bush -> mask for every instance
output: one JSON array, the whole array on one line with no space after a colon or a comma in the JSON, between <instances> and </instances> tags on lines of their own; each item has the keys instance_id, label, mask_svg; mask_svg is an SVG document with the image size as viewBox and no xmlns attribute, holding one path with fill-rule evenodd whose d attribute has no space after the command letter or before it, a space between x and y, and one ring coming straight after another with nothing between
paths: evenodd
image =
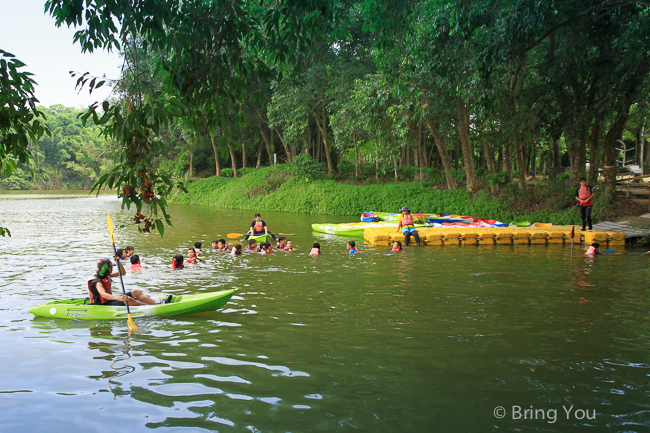
<instances>
[{"instance_id":1,"label":"bush","mask_svg":"<svg viewBox=\"0 0 650 433\"><path fill-rule=\"evenodd\" d=\"M354 164L347 162L342 162L342 163L338 165L337 169L340 176L345 177L349 179L354 179L355 171L355 164Z\"/></svg>"},{"instance_id":2,"label":"bush","mask_svg":"<svg viewBox=\"0 0 650 433\"><path fill-rule=\"evenodd\" d=\"M321 168L321 164L317 163L309 154L303 153L294 158L291 170L292 174L296 176L300 182L309 182L314 180L317 176Z\"/></svg>"},{"instance_id":3,"label":"bush","mask_svg":"<svg viewBox=\"0 0 650 433\"><path fill-rule=\"evenodd\" d=\"M225 169L221 169L220 174L223 177L233 177L234 173L233 169L229 168L223 168Z\"/></svg>"},{"instance_id":4,"label":"bush","mask_svg":"<svg viewBox=\"0 0 650 433\"><path fill-rule=\"evenodd\" d=\"M487 176L487 180L490 185L504 185L509 183L511 179L509 175L505 172L501 172L493 175L489 175Z\"/></svg>"}]
</instances>

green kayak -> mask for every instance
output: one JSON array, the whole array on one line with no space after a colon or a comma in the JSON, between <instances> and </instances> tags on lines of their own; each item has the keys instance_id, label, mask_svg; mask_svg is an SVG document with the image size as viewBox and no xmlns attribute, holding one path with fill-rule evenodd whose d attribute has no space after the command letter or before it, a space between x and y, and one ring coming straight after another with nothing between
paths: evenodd
<instances>
[{"instance_id":1,"label":"green kayak","mask_svg":"<svg viewBox=\"0 0 650 433\"><path fill-rule=\"evenodd\" d=\"M152 316L169 316L196 313L206 311L213 311L223 307L238 289L233 289L216 292L174 296L171 303L141 306L130 306L132 318ZM86 320L111 320L127 318L127 310L125 306L105 306L88 304L88 298L77 298L50 302L33 307L28 311L36 316L55 318L62 318Z\"/></svg>"},{"instance_id":2,"label":"green kayak","mask_svg":"<svg viewBox=\"0 0 650 433\"><path fill-rule=\"evenodd\" d=\"M271 235L267 234L261 234L263 235L251 236L250 235L249 240L252 239L258 240L256 241L259 243L266 242L270 242L272 238Z\"/></svg>"}]
</instances>

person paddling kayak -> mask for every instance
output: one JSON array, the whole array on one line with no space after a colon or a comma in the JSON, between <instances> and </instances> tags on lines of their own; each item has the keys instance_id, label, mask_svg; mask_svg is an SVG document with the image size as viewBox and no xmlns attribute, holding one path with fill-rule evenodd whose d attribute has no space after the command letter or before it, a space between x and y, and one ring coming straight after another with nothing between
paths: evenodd
<instances>
[{"instance_id":1,"label":"person paddling kayak","mask_svg":"<svg viewBox=\"0 0 650 433\"><path fill-rule=\"evenodd\" d=\"M134 289L126 293L126 295L117 296L112 294L112 277L117 276L121 273L124 275L120 266L119 272L113 272L113 264L110 259L104 258L97 261L97 271L93 278L89 279L87 283L88 295L92 304L97 305L126 306L125 301L131 305L136 306L146 304L152 305L159 303L169 303L173 297L170 295L165 299L159 302L145 295L138 289Z\"/></svg>"},{"instance_id":2,"label":"person paddling kayak","mask_svg":"<svg viewBox=\"0 0 650 433\"><path fill-rule=\"evenodd\" d=\"M410 236L413 236L416 242L417 246L420 246L420 240L419 235L417 231L414 226L414 220L412 215L408 207L404 206L401 210L401 214L399 217L398 227L396 231L397 232L401 231L405 238L405 246L409 245Z\"/></svg>"},{"instance_id":3,"label":"person paddling kayak","mask_svg":"<svg viewBox=\"0 0 650 433\"><path fill-rule=\"evenodd\" d=\"M269 232L265 221L261 219L261 213L255 213L254 220L251 224L249 231L244 238L246 240L251 236L257 236L265 234L271 236L275 241L276 239L274 234Z\"/></svg>"}]
</instances>

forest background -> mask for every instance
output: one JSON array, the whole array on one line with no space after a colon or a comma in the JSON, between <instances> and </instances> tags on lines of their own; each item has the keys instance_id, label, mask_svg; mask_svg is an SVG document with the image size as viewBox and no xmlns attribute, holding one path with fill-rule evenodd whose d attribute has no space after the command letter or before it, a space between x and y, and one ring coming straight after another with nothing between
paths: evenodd
<instances>
[{"instance_id":1,"label":"forest background","mask_svg":"<svg viewBox=\"0 0 650 433\"><path fill-rule=\"evenodd\" d=\"M41 134L28 142L29 164L17 162L15 174L0 181L1 188L87 188L93 185L120 189L125 202L154 207L185 180L213 176L238 178L259 167L288 163L285 173L311 183L331 179L356 184L415 182L431 188L502 194L513 185L539 199L526 180L551 173L552 168L570 167L570 172L559 177L588 177L591 183L604 182L603 190L611 199L623 145L634 149L624 162L650 165L646 140L650 78L650 2L645 0L512 1L382 1L177 2L171 1L121 2L111 5L92 1L79 8L70 8L70 0L49 0L45 9L61 24L79 28L76 39L84 51L118 48L124 59L123 75L115 80L78 74L80 89L112 85L114 98L84 110L55 106L31 110L52 135Z\"/></svg>"}]
</instances>

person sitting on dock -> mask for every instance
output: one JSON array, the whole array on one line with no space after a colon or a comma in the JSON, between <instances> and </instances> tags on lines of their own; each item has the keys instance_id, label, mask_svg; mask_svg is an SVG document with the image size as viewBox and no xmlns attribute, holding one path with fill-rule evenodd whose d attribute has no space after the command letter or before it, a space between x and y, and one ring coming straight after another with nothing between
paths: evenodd
<instances>
[{"instance_id":1,"label":"person sitting on dock","mask_svg":"<svg viewBox=\"0 0 650 433\"><path fill-rule=\"evenodd\" d=\"M576 191L576 198L579 202L580 209L582 222L582 227L581 231L585 231L587 223L588 223L590 233L592 230L592 219L591 215L592 211L592 200L594 196L594 192L592 187L587 185L586 179L584 177L580 179L580 187Z\"/></svg>"},{"instance_id":2,"label":"person sitting on dock","mask_svg":"<svg viewBox=\"0 0 650 433\"><path fill-rule=\"evenodd\" d=\"M135 306L147 304L152 305L158 303L167 303L171 301L172 295L168 296L165 300L158 302L142 293L138 288L128 292L124 295L117 296L112 294L112 277L124 274L123 268L118 264L119 272L113 272L113 264L110 259L105 258L97 261L97 272L94 277L87 281L87 288L89 297L92 304L97 305L126 306L126 301L130 305Z\"/></svg>"},{"instance_id":3,"label":"person sitting on dock","mask_svg":"<svg viewBox=\"0 0 650 433\"><path fill-rule=\"evenodd\" d=\"M401 214L399 217L398 227L396 231L397 232L401 231L405 238L405 246L409 245L410 236L413 236L416 242L417 246L420 246L420 239L417 231L414 226L414 220L412 215L408 207L404 206L401 210Z\"/></svg>"},{"instance_id":4,"label":"person sitting on dock","mask_svg":"<svg viewBox=\"0 0 650 433\"><path fill-rule=\"evenodd\" d=\"M359 251L356 247L356 244L354 240L352 240L348 242L347 246L347 250L349 254L355 254L359 253Z\"/></svg>"},{"instance_id":5,"label":"person sitting on dock","mask_svg":"<svg viewBox=\"0 0 650 433\"><path fill-rule=\"evenodd\" d=\"M267 226L264 220L261 220L261 213L255 213L254 220L251 224L249 231L244 238L246 240L251 236L257 236L265 234L267 235L271 235L274 240L276 239L273 233L269 233Z\"/></svg>"}]
</instances>

